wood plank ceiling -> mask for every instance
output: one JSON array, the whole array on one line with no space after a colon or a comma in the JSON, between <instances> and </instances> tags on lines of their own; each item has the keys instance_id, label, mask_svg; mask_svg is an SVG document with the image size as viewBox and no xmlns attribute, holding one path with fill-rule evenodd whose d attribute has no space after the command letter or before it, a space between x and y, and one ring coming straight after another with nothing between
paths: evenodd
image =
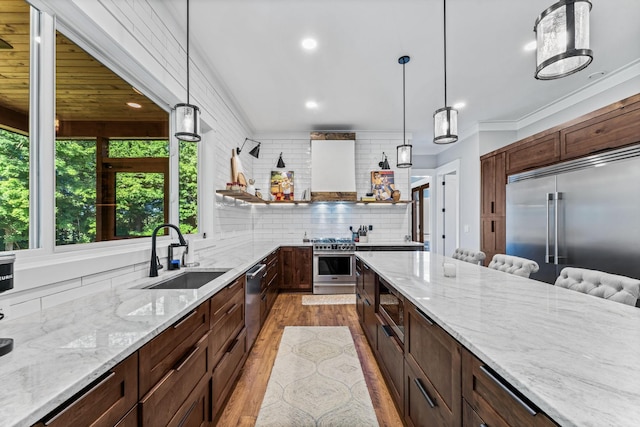
<instances>
[{"instance_id":1,"label":"wood plank ceiling","mask_svg":"<svg viewBox=\"0 0 640 427\"><path fill-rule=\"evenodd\" d=\"M143 129L145 123L159 125L166 129L161 133L167 135L168 113L159 107L145 96L139 93L129 84L95 59L58 31L56 35L56 116L62 129L74 122L87 122L100 123L105 127L105 122L118 122L125 127L133 121ZM0 125L26 132L28 128L29 98L29 21L30 17L29 6L24 0L0 0L0 38L9 44L10 48L0 48ZM90 135L74 135L68 131L75 126L66 127L65 136L92 136ZM152 134L147 130L133 136L162 136ZM131 108L126 102L133 102L142 105L139 109ZM87 129L89 123L85 123L82 129Z\"/></svg>"}]
</instances>

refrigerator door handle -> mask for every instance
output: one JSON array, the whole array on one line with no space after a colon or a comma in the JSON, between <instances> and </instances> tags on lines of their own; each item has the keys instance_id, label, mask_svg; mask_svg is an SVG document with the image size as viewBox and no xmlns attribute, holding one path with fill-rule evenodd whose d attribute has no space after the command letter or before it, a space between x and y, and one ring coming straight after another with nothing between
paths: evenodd
<instances>
[{"instance_id":1,"label":"refrigerator door handle","mask_svg":"<svg viewBox=\"0 0 640 427\"><path fill-rule=\"evenodd\" d=\"M554 193L546 193L546 201L545 199L546 207L546 228L545 241L546 241L545 248L545 263L554 263L553 258L550 253L550 222L549 224L550 218L550 213L549 211L551 202L553 202L554 198Z\"/></svg>"},{"instance_id":2,"label":"refrigerator door handle","mask_svg":"<svg viewBox=\"0 0 640 427\"><path fill-rule=\"evenodd\" d=\"M559 201L563 199L563 193L557 191L554 195L555 220L554 229L554 238L555 242L554 247L554 265L560 265L562 260L564 262L564 257L561 258L559 252L559 243L560 245L559 236L559 231L560 227L559 218Z\"/></svg>"}]
</instances>

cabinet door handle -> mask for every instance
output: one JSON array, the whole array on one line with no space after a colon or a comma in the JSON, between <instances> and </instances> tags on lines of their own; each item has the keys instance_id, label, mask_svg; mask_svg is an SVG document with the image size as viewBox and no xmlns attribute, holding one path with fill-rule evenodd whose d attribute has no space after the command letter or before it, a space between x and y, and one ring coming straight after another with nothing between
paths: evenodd
<instances>
[{"instance_id":1,"label":"cabinet door handle","mask_svg":"<svg viewBox=\"0 0 640 427\"><path fill-rule=\"evenodd\" d=\"M365 301L364 299L366 305L371 306L371 304L367 298L365 298Z\"/></svg>"},{"instance_id":2,"label":"cabinet door handle","mask_svg":"<svg viewBox=\"0 0 640 427\"><path fill-rule=\"evenodd\" d=\"M427 401L427 402L431 408L435 408L436 404L428 394L426 390L422 384L419 378L415 378L414 381L419 390L423 396Z\"/></svg>"},{"instance_id":3,"label":"cabinet door handle","mask_svg":"<svg viewBox=\"0 0 640 427\"><path fill-rule=\"evenodd\" d=\"M491 232L494 233L495 231L495 222L493 219L491 222Z\"/></svg>"},{"instance_id":4,"label":"cabinet door handle","mask_svg":"<svg viewBox=\"0 0 640 427\"><path fill-rule=\"evenodd\" d=\"M495 202L493 201L491 201L491 213L495 213Z\"/></svg>"},{"instance_id":5,"label":"cabinet door handle","mask_svg":"<svg viewBox=\"0 0 640 427\"><path fill-rule=\"evenodd\" d=\"M237 279L235 282L227 286L227 290L231 290L233 288L240 283L239 282Z\"/></svg>"},{"instance_id":6,"label":"cabinet door handle","mask_svg":"<svg viewBox=\"0 0 640 427\"><path fill-rule=\"evenodd\" d=\"M229 347L226 352L227 353L232 353L235 347L239 342L238 338L237 340L236 338Z\"/></svg>"},{"instance_id":7,"label":"cabinet door handle","mask_svg":"<svg viewBox=\"0 0 640 427\"><path fill-rule=\"evenodd\" d=\"M381 327L386 336L390 338L393 337L393 331L392 331L390 326L388 325L382 325Z\"/></svg>"},{"instance_id":8,"label":"cabinet door handle","mask_svg":"<svg viewBox=\"0 0 640 427\"><path fill-rule=\"evenodd\" d=\"M434 322L425 314L420 310L421 309L416 308L416 312L431 326L434 326Z\"/></svg>"},{"instance_id":9,"label":"cabinet door handle","mask_svg":"<svg viewBox=\"0 0 640 427\"><path fill-rule=\"evenodd\" d=\"M95 382L95 384L90 386L89 390L82 393L82 397L86 396L88 395L101 386L117 374L113 371L108 371L110 372L105 373L102 378L98 378ZM71 408L75 406L75 404L79 402L81 398L78 398L60 411L51 417L43 421L43 425L49 425L65 413Z\"/></svg>"},{"instance_id":10,"label":"cabinet door handle","mask_svg":"<svg viewBox=\"0 0 640 427\"><path fill-rule=\"evenodd\" d=\"M200 348L201 347L197 346L192 349L192 350L179 364L175 369L176 371L180 371L187 364L189 360L193 358Z\"/></svg>"},{"instance_id":11,"label":"cabinet door handle","mask_svg":"<svg viewBox=\"0 0 640 427\"><path fill-rule=\"evenodd\" d=\"M529 414L533 416L537 415L537 411L533 408L505 384L502 379L497 377L490 369L484 365L480 365L480 370L487 376L513 399L521 405Z\"/></svg>"},{"instance_id":12,"label":"cabinet door handle","mask_svg":"<svg viewBox=\"0 0 640 427\"><path fill-rule=\"evenodd\" d=\"M357 298L361 300L362 298L360 294L358 293L356 294Z\"/></svg>"},{"instance_id":13,"label":"cabinet door handle","mask_svg":"<svg viewBox=\"0 0 640 427\"><path fill-rule=\"evenodd\" d=\"M368 270L370 270L369 266L365 264L364 263L364 268Z\"/></svg>"},{"instance_id":14,"label":"cabinet door handle","mask_svg":"<svg viewBox=\"0 0 640 427\"><path fill-rule=\"evenodd\" d=\"M183 416L178 425L178 427L183 427L188 419L190 415L196 406L196 405L198 402L198 400L194 401L189 409L185 415Z\"/></svg>"},{"instance_id":15,"label":"cabinet door handle","mask_svg":"<svg viewBox=\"0 0 640 427\"><path fill-rule=\"evenodd\" d=\"M228 315L234 311L238 306L238 304L233 304L233 306L224 314L227 315Z\"/></svg>"},{"instance_id":16,"label":"cabinet door handle","mask_svg":"<svg viewBox=\"0 0 640 427\"><path fill-rule=\"evenodd\" d=\"M480 427L488 427L488 425L484 423L483 423L478 426Z\"/></svg>"},{"instance_id":17,"label":"cabinet door handle","mask_svg":"<svg viewBox=\"0 0 640 427\"><path fill-rule=\"evenodd\" d=\"M195 310L193 310L193 311L182 318L177 322L173 325L173 329L177 329L182 325L189 319L195 315L196 315L197 311Z\"/></svg>"}]
</instances>

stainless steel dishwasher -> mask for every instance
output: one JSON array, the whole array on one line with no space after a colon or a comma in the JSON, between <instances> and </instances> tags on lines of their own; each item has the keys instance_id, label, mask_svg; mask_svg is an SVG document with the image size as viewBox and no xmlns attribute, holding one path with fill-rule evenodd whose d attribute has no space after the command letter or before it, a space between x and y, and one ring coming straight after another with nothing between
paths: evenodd
<instances>
[{"instance_id":1,"label":"stainless steel dishwasher","mask_svg":"<svg viewBox=\"0 0 640 427\"><path fill-rule=\"evenodd\" d=\"M250 349L255 341L260 329L261 284L266 264L260 264L255 265L246 272L245 303L245 320L247 335L247 348Z\"/></svg>"}]
</instances>

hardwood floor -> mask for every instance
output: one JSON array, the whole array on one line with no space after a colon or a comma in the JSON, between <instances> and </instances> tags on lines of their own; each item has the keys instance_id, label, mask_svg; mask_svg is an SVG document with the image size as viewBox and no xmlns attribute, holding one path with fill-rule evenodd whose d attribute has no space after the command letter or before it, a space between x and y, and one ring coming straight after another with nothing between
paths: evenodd
<instances>
[{"instance_id":1,"label":"hardwood floor","mask_svg":"<svg viewBox=\"0 0 640 427\"><path fill-rule=\"evenodd\" d=\"M394 427L403 425L401 418L395 406L367 341L359 324L355 305L315 305L303 306L301 301L303 293L285 293L279 295L248 357L240 377L217 424L224 427L231 426L251 427L255 424L278 348L285 326L348 326L354 340L367 384L380 426Z\"/></svg>"}]
</instances>

